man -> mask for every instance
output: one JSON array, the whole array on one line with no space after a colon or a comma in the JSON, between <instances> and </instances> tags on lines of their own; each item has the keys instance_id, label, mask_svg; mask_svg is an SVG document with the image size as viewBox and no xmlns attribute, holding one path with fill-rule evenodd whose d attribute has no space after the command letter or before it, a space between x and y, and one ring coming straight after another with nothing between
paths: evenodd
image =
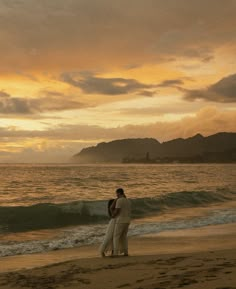
<instances>
[{"instance_id":1,"label":"man","mask_svg":"<svg viewBox=\"0 0 236 289\"><path fill-rule=\"evenodd\" d=\"M122 188L120 188L116 190L117 199L115 205L115 209L112 214L112 217L115 218L115 224L113 236L113 256L117 256L119 252L119 248L121 247L123 252L124 252L124 256L128 256L128 237L127 239L128 228L130 223L130 219L131 207L130 202L126 197Z\"/></svg>"}]
</instances>

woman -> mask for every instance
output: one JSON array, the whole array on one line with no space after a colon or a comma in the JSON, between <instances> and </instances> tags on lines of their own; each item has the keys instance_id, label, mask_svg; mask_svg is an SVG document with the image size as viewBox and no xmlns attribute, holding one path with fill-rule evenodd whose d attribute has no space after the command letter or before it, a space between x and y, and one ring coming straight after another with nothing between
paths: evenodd
<instances>
[{"instance_id":1,"label":"woman","mask_svg":"<svg viewBox=\"0 0 236 289\"><path fill-rule=\"evenodd\" d=\"M113 235L115 224L115 218L112 218L112 214L115 208L116 200L117 199L112 199L108 201L108 214L110 217L111 218L109 222L103 242L100 247L100 253L102 257L103 257L107 256L104 254L108 251L111 251L111 256L113 252Z\"/></svg>"}]
</instances>

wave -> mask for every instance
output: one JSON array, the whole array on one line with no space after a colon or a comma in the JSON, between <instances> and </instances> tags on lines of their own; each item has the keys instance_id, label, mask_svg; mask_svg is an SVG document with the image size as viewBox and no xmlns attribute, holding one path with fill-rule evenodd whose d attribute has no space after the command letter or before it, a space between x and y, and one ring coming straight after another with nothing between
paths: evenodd
<instances>
[{"instance_id":1,"label":"wave","mask_svg":"<svg viewBox=\"0 0 236 289\"><path fill-rule=\"evenodd\" d=\"M81 201L68 203L58 204L43 203L30 206L4 207L0 207L0 232L18 232L42 229L50 229L76 225L97 224L102 224L108 221L107 210L107 201L103 200L98 200L96 201ZM150 215L155 215L172 208L181 208L206 206L212 203L231 201L236 199L236 193L224 190L220 190L216 192L198 191L190 191L174 192L153 198L143 198L131 199L132 211L132 218L141 218Z\"/></svg>"},{"instance_id":2,"label":"wave","mask_svg":"<svg viewBox=\"0 0 236 289\"><path fill-rule=\"evenodd\" d=\"M107 225L95 224L95 225L64 228L62 232L58 235L48 239L30 241L20 241L0 242L0 257L46 252L56 250L79 247L92 244L101 244L102 240L103 240ZM130 236L134 236L157 233L168 231L181 230L204 227L206 226L213 225L227 224L236 222L236 214L235 209L225 209L223 210L214 210L206 216L204 216L172 221L153 222L145 223L131 223L128 234Z\"/></svg>"},{"instance_id":3,"label":"wave","mask_svg":"<svg viewBox=\"0 0 236 289\"><path fill-rule=\"evenodd\" d=\"M137 218L140 217L145 216L148 211L150 214L160 212L173 208L182 208L197 207L206 206L213 203L219 203L228 201L232 201L236 199L236 193L224 190L220 190L216 192L200 191L189 191L175 192L160 196L157 198L148 198L136 199L132 200L133 205L132 206L132 211L133 217Z\"/></svg>"}]
</instances>

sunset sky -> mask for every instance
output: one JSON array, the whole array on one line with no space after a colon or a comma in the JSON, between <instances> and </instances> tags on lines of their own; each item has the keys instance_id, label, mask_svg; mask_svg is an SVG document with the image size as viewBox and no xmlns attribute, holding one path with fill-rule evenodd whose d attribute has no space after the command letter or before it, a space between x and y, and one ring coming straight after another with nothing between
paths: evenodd
<instances>
[{"instance_id":1,"label":"sunset sky","mask_svg":"<svg viewBox=\"0 0 236 289\"><path fill-rule=\"evenodd\" d=\"M153 137L161 142L180 137L186 138L199 133L206 136L223 131L236 133L236 0L65 0L0 0L0 155L0 162L64 162L84 147L91 146L103 141L110 141L115 139Z\"/></svg>"}]
</instances>

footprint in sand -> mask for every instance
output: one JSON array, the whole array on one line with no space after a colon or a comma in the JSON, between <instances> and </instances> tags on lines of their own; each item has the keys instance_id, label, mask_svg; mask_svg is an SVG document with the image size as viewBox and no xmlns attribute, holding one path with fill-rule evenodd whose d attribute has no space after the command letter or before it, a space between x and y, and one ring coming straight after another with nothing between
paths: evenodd
<instances>
[{"instance_id":1,"label":"footprint in sand","mask_svg":"<svg viewBox=\"0 0 236 289\"><path fill-rule=\"evenodd\" d=\"M129 287L130 289L131 284L127 283L123 284L120 285L116 287L118 288Z\"/></svg>"},{"instance_id":2,"label":"footprint in sand","mask_svg":"<svg viewBox=\"0 0 236 289\"><path fill-rule=\"evenodd\" d=\"M183 287L184 286L193 284L198 283L198 281L194 279L185 279L181 280L181 282L179 283L179 287Z\"/></svg>"},{"instance_id":3,"label":"footprint in sand","mask_svg":"<svg viewBox=\"0 0 236 289\"><path fill-rule=\"evenodd\" d=\"M236 287L217 287L214 289L236 289Z\"/></svg>"},{"instance_id":4,"label":"footprint in sand","mask_svg":"<svg viewBox=\"0 0 236 289\"><path fill-rule=\"evenodd\" d=\"M139 279L135 281L137 282L135 283L140 283L146 280L144 279Z\"/></svg>"}]
</instances>

